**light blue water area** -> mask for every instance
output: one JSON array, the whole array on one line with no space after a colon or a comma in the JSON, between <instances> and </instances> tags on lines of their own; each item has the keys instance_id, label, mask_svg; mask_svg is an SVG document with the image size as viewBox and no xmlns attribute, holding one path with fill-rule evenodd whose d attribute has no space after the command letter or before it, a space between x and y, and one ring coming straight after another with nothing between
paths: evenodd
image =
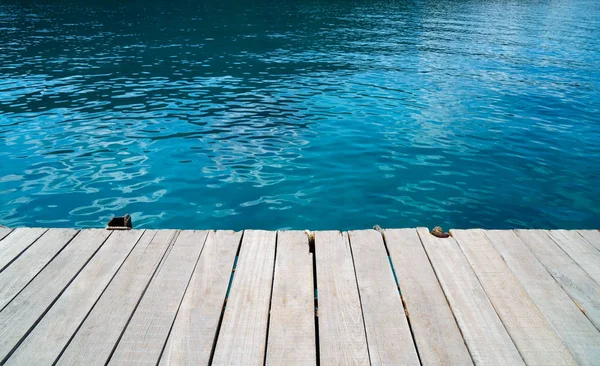
<instances>
[{"instance_id":1,"label":"light blue water area","mask_svg":"<svg viewBox=\"0 0 600 366\"><path fill-rule=\"evenodd\" d=\"M513 227L571 228L600 228L600 0L531 0L363 1L344 0L92 1L1 1L0 6L0 223L10 226L103 226L113 214L131 213L136 227L161 228L255 228L336 229L425 226L506 228Z\"/></svg>"}]
</instances>

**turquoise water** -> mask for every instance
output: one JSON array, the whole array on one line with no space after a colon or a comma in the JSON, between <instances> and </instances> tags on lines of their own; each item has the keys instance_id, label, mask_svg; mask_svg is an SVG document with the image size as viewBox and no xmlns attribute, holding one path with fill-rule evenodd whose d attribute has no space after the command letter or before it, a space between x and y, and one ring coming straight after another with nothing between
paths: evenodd
<instances>
[{"instance_id":1,"label":"turquoise water","mask_svg":"<svg viewBox=\"0 0 600 366\"><path fill-rule=\"evenodd\" d=\"M511 227L600 228L600 0L516 1L347 1L343 0L293 1L66 1L0 2L0 223L10 226L103 226L113 214L131 213L136 227L161 228L289 228L304 229L431 226L505 228Z\"/></svg>"}]
</instances>

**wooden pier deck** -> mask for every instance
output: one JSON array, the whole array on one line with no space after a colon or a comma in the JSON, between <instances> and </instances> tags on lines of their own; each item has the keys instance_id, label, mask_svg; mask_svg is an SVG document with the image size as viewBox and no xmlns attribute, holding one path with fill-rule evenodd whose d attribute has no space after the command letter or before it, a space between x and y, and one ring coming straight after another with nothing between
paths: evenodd
<instances>
[{"instance_id":1,"label":"wooden pier deck","mask_svg":"<svg viewBox=\"0 0 600 366\"><path fill-rule=\"evenodd\" d=\"M309 235L302 231L209 231L137 230L125 231L19 228L13 230L0 228L0 363L8 365L103 365L107 364L198 365L485 365L600 365L600 233L596 230L567 231L563 230L453 230L451 238L435 238L425 228L349 231L317 231Z\"/></svg>"}]
</instances>

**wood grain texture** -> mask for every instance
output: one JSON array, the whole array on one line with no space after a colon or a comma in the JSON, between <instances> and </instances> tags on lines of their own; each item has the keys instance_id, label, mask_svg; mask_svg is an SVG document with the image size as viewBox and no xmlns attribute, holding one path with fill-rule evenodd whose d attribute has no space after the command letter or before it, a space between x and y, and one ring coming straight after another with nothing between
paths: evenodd
<instances>
[{"instance_id":1,"label":"wood grain texture","mask_svg":"<svg viewBox=\"0 0 600 366\"><path fill-rule=\"evenodd\" d=\"M595 365L600 358L600 333L591 323L528 248L512 230L490 230L485 233L499 253L514 275L519 281L542 313L555 330L578 363L582 365Z\"/></svg>"},{"instance_id":2,"label":"wood grain texture","mask_svg":"<svg viewBox=\"0 0 600 366\"><path fill-rule=\"evenodd\" d=\"M598 250L578 233L573 230L552 230L547 231L557 244L598 283L600 284L600 251Z\"/></svg>"},{"instance_id":3,"label":"wood grain texture","mask_svg":"<svg viewBox=\"0 0 600 366\"><path fill-rule=\"evenodd\" d=\"M189 282L207 237L209 231L181 231L166 257L159 267L139 304L111 358L109 363L115 365L146 364L157 364Z\"/></svg>"},{"instance_id":4,"label":"wood grain texture","mask_svg":"<svg viewBox=\"0 0 600 366\"><path fill-rule=\"evenodd\" d=\"M369 365L370 363L362 312L348 236L337 231L316 231L315 236L315 257L317 270L318 310L320 361L322 365Z\"/></svg>"},{"instance_id":5,"label":"wood grain texture","mask_svg":"<svg viewBox=\"0 0 600 366\"><path fill-rule=\"evenodd\" d=\"M425 228L417 228L418 233L457 321L474 362L478 365L482 364L501 365L524 365L523 361L500 319L486 295L470 265L453 237L442 239L435 237Z\"/></svg>"},{"instance_id":6,"label":"wood grain texture","mask_svg":"<svg viewBox=\"0 0 600 366\"><path fill-rule=\"evenodd\" d=\"M405 304L417 348L423 365L468 365L473 363L454 317L415 229L389 229L384 231L384 238L395 269L397 279Z\"/></svg>"},{"instance_id":7,"label":"wood grain texture","mask_svg":"<svg viewBox=\"0 0 600 366\"><path fill-rule=\"evenodd\" d=\"M600 231L596 230L577 230L578 233L591 244L597 249L600 250Z\"/></svg>"},{"instance_id":8,"label":"wood grain texture","mask_svg":"<svg viewBox=\"0 0 600 366\"><path fill-rule=\"evenodd\" d=\"M516 234L527 246L531 251L569 296L578 307L596 327L600 331L600 286L566 253L557 244L544 230L515 230Z\"/></svg>"},{"instance_id":9,"label":"wood grain texture","mask_svg":"<svg viewBox=\"0 0 600 366\"><path fill-rule=\"evenodd\" d=\"M156 269L168 248L177 236L177 231L171 230L147 230L143 235L114 278L104 292L60 358L58 365L104 365L108 359Z\"/></svg>"},{"instance_id":10,"label":"wood grain texture","mask_svg":"<svg viewBox=\"0 0 600 366\"><path fill-rule=\"evenodd\" d=\"M0 227L0 240L4 239L6 236L12 232L12 229L4 227Z\"/></svg>"},{"instance_id":11,"label":"wood grain texture","mask_svg":"<svg viewBox=\"0 0 600 366\"><path fill-rule=\"evenodd\" d=\"M314 293L312 255L309 251L309 244L307 234L302 231L280 231L277 235L277 247L270 316L266 365L316 365L317 356L316 351Z\"/></svg>"},{"instance_id":12,"label":"wood grain texture","mask_svg":"<svg viewBox=\"0 0 600 366\"><path fill-rule=\"evenodd\" d=\"M4 308L50 261L58 254L77 233L77 231L72 229L50 229L43 234L32 246L16 259L13 263L0 273L0 309Z\"/></svg>"},{"instance_id":13,"label":"wood grain texture","mask_svg":"<svg viewBox=\"0 0 600 366\"><path fill-rule=\"evenodd\" d=\"M349 237L361 302L371 365L418 365L419 361L402 302L381 234L374 230L349 231Z\"/></svg>"},{"instance_id":14,"label":"wood grain texture","mask_svg":"<svg viewBox=\"0 0 600 366\"><path fill-rule=\"evenodd\" d=\"M237 266L226 307L219 335L213 360L213 365L227 365L231 364L250 365L262 365L264 361L271 290L273 278L276 240L276 232L253 230L248 230L244 233Z\"/></svg>"},{"instance_id":15,"label":"wood grain texture","mask_svg":"<svg viewBox=\"0 0 600 366\"><path fill-rule=\"evenodd\" d=\"M38 365L49 365L55 362L59 355L67 344L133 248L143 234L143 230L113 232L102 247L67 288L7 361L6 365L21 365L25 364Z\"/></svg>"},{"instance_id":16,"label":"wood grain texture","mask_svg":"<svg viewBox=\"0 0 600 366\"><path fill-rule=\"evenodd\" d=\"M499 316L523 359L529 365L573 365L577 364L556 333L544 317L526 291L512 273L500 255L486 236L483 230L477 229L470 230L452 230L451 233L458 243L478 278L494 308Z\"/></svg>"},{"instance_id":17,"label":"wood grain texture","mask_svg":"<svg viewBox=\"0 0 600 366\"><path fill-rule=\"evenodd\" d=\"M111 233L105 230L90 229L81 231L73 241L55 258L0 312L0 361L6 358L13 349L44 313L101 246Z\"/></svg>"},{"instance_id":18,"label":"wood grain texture","mask_svg":"<svg viewBox=\"0 0 600 366\"><path fill-rule=\"evenodd\" d=\"M166 346L160 361L160 365L208 365L211 354L227 290L235 260L243 232L223 231L210 231L190 283L182 302Z\"/></svg>"},{"instance_id":19,"label":"wood grain texture","mask_svg":"<svg viewBox=\"0 0 600 366\"><path fill-rule=\"evenodd\" d=\"M17 228L0 241L0 272L4 271L9 264L22 253L47 231L47 229L37 228Z\"/></svg>"}]
</instances>

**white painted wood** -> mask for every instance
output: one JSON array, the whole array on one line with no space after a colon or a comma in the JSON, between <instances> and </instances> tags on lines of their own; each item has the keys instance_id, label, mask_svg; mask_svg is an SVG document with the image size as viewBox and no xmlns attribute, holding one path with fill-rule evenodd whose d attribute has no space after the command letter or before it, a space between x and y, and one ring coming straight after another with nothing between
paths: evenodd
<instances>
[{"instance_id":1,"label":"white painted wood","mask_svg":"<svg viewBox=\"0 0 600 366\"><path fill-rule=\"evenodd\" d=\"M227 365L231 364L250 365L262 365L264 361L270 300L273 277L276 240L276 232L248 230L244 233L237 266L219 334L212 365Z\"/></svg>"},{"instance_id":2,"label":"white painted wood","mask_svg":"<svg viewBox=\"0 0 600 366\"><path fill-rule=\"evenodd\" d=\"M548 234L547 231L539 230L515 230L515 232L558 283L571 298L578 307L597 328L600 329L600 286L569 256L564 252Z\"/></svg>"},{"instance_id":3,"label":"white painted wood","mask_svg":"<svg viewBox=\"0 0 600 366\"><path fill-rule=\"evenodd\" d=\"M159 359L183 297L207 237L209 231L181 231L166 257L159 267L139 304L111 358L109 363L113 365L148 364L156 365Z\"/></svg>"},{"instance_id":4,"label":"white painted wood","mask_svg":"<svg viewBox=\"0 0 600 366\"><path fill-rule=\"evenodd\" d=\"M99 297L142 235L143 230L113 232L105 243L63 293L7 361L6 365L21 365L25 364L38 365L49 365L55 362L61 352L96 302Z\"/></svg>"},{"instance_id":5,"label":"white painted wood","mask_svg":"<svg viewBox=\"0 0 600 366\"><path fill-rule=\"evenodd\" d=\"M362 312L351 251L347 234L343 234L338 231L316 231L315 236L315 258L317 270L318 310L320 361L321 365L366 365L370 364Z\"/></svg>"},{"instance_id":6,"label":"white painted wood","mask_svg":"<svg viewBox=\"0 0 600 366\"><path fill-rule=\"evenodd\" d=\"M384 234L385 242L395 269L396 275L421 361L423 365L468 365L473 363L454 317L415 229L385 229Z\"/></svg>"},{"instance_id":7,"label":"white painted wood","mask_svg":"<svg viewBox=\"0 0 600 366\"><path fill-rule=\"evenodd\" d=\"M177 231L167 230L151 231L146 231L104 292L60 358L58 365L105 365L148 284L168 248L174 241L177 236Z\"/></svg>"},{"instance_id":8,"label":"white painted wood","mask_svg":"<svg viewBox=\"0 0 600 366\"><path fill-rule=\"evenodd\" d=\"M0 272L4 271L10 264L17 257L36 241L39 237L47 231L47 229L37 228L17 228L0 241Z\"/></svg>"},{"instance_id":9,"label":"white painted wood","mask_svg":"<svg viewBox=\"0 0 600 366\"><path fill-rule=\"evenodd\" d=\"M6 236L12 232L12 229L4 227L0 227L0 240L4 239Z\"/></svg>"},{"instance_id":10,"label":"white painted wood","mask_svg":"<svg viewBox=\"0 0 600 366\"><path fill-rule=\"evenodd\" d=\"M523 359L527 365L573 365L577 364L556 333L544 317L526 291L511 272L509 268L481 229L474 229L470 230L452 230L451 233L458 243L470 264L500 318Z\"/></svg>"},{"instance_id":11,"label":"white painted wood","mask_svg":"<svg viewBox=\"0 0 600 366\"><path fill-rule=\"evenodd\" d=\"M596 230L578 230L577 232L591 244L597 249L600 250L600 231Z\"/></svg>"},{"instance_id":12,"label":"white painted wood","mask_svg":"<svg viewBox=\"0 0 600 366\"><path fill-rule=\"evenodd\" d=\"M600 359L600 333L591 323L528 248L526 244L521 241L512 230L488 230L485 234L500 254L510 270L519 281L542 313L555 330L578 363L582 365L596 365Z\"/></svg>"},{"instance_id":13,"label":"white painted wood","mask_svg":"<svg viewBox=\"0 0 600 366\"><path fill-rule=\"evenodd\" d=\"M571 230L551 230L547 232L561 248L593 278L596 282L600 284L600 251L596 249L593 245L583 238L577 231Z\"/></svg>"},{"instance_id":14,"label":"white painted wood","mask_svg":"<svg viewBox=\"0 0 600 366\"><path fill-rule=\"evenodd\" d=\"M349 231L349 237L361 302L371 365L418 365L419 361L401 299L381 234L374 230Z\"/></svg>"},{"instance_id":15,"label":"white painted wood","mask_svg":"<svg viewBox=\"0 0 600 366\"><path fill-rule=\"evenodd\" d=\"M277 247L269 326L266 365L316 365L315 315L312 255L309 251L308 237L304 231L280 231L277 235Z\"/></svg>"},{"instance_id":16,"label":"white painted wood","mask_svg":"<svg viewBox=\"0 0 600 366\"><path fill-rule=\"evenodd\" d=\"M104 230L90 229L81 231L71 243L62 251L0 312L0 364L50 306L109 236L110 232Z\"/></svg>"},{"instance_id":17,"label":"white painted wood","mask_svg":"<svg viewBox=\"0 0 600 366\"><path fill-rule=\"evenodd\" d=\"M210 231L195 270L181 305L160 362L161 365L208 365L210 358L225 298L236 256L243 232L223 231Z\"/></svg>"},{"instance_id":18,"label":"white painted wood","mask_svg":"<svg viewBox=\"0 0 600 366\"><path fill-rule=\"evenodd\" d=\"M457 321L474 362L478 365L523 365L524 363L520 355L486 295L470 265L453 237L442 239L435 237L425 228L417 228L418 233Z\"/></svg>"},{"instance_id":19,"label":"white painted wood","mask_svg":"<svg viewBox=\"0 0 600 366\"><path fill-rule=\"evenodd\" d=\"M77 233L77 231L72 229L50 229L43 234L32 246L21 255L9 266L4 271L0 272L0 309L4 308L58 253L61 249L62 250Z\"/></svg>"}]
</instances>

